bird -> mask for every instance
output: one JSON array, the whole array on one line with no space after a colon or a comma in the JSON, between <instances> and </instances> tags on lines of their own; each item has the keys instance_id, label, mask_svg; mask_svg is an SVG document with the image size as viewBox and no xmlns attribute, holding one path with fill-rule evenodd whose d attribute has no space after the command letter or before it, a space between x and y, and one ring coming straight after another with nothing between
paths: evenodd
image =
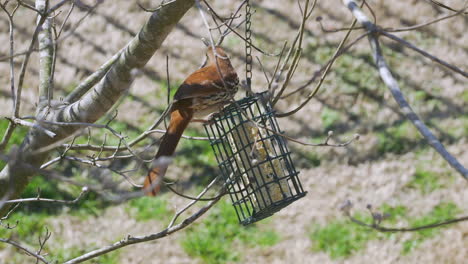
<instances>
[{"instance_id":1,"label":"bird","mask_svg":"<svg viewBox=\"0 0 468 264\"><path fill-rule=\"evenodd\" d=\"M174 95L171 107L169 112L170 118L169 124L165 133L162 138L158 151L155 157L156 164L149 170L144 182L143 190L147 196L156 196L160 190L160 184L166 172L168 165L157 161L166 156L172 156L184 131L191 122L209 122L213 115L221 111L223 107L232 101L239 87L239 79L237 74L231 63L229 58L223 48L219 46L209 46L206 52L207 62L204 67L197 70L188 76L179 87ZM208 120L202 118L209 116Z\"/></svg>"}]
</instances>

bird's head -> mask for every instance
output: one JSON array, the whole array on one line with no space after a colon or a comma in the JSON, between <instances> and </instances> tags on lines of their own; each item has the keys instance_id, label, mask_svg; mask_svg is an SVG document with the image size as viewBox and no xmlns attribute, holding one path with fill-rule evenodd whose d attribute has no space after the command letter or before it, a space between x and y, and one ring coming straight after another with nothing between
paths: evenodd
<instances>
[{"instance_id":1,"label":"bird's head","mask_svg":"<svg viewBox=\"0 0 468 264\"><path fill-rule=\"evenodd\" d=\"M224 50L224 49L219 46L215 46L213 50L213 47L211 46L210 45L207 49L206 55L207 55L209 62L214 63L215 61L215 57L219 58L218 59L219 64L220 63L224 61L225 61L229 62L229 58L226 54Z\"/></svg>"}]
</instances>

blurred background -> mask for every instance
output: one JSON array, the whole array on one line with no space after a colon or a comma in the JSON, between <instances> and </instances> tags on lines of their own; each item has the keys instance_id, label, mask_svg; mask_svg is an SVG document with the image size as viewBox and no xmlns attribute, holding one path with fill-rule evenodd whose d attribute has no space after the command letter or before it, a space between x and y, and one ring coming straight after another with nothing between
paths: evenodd
<instances>
[{"instance_id":1,"label":"blurred background","mask_svg":"<svg viewBox=\"0 0 468 264\"><path fill-rule=\"evenodd\" d=\"M337 60L321 89L306 107L292 116L280 119L280 125L289 136L311 143L323 142L329 131L334 131L332 142L344 142L359 134L361 139L345 147L307 147L288 142L307 196L269 218L247 228L240 225L227 197L189 228L157 241L129 246L88 263L286 263L464 263L468 257L468 223L464 222L438 229L407 233L379 233L351 223L338 208L348 199L354 204L352 212L357 218L370 222L371 218L365 206L371 204L374 210L391 214L382 225L395 227L418 226L468 214L468 184L430 148L410 122L406 120L376 71L367 40L363 39ZM10 237L37 248L37 237L47 229L53 234L45 249L51 258L60 262L119 240L128 234L141 235L162 230L169 222L174 212L190 201L166 191L157 199L141 198L119 203L107 201L98 194L90 193L85 201L73 206L23 204L10 218L10 222L20 221L14 230L0 229L0 238ZM468 166L468 90L465 78L390 40L381 37L384 54L405 95L414 109L452 154L464 165ZM111 127L132 139L148 128L167 106L166 56L172 94L184 78L200 66L204 58L205 47L200 39L208 35L197 9L191 8L136 79L127 96L122 99ZM55 77L55 100L64 97L78 84L130 41L149 16L133 1L104 1L80 23L87 11L84 7L75 9L64 29L65 39L59 44ZM353 17L341 1L319 1L305 29L302 59L286 94L304 86L331 57L346 31L324 32L315 18L320 17L324 27L331 30L349 26ZM278 53L285 41L292 42L300 25L300 12L296 1L268 1L252 0L252 43L271 53ZM468 67L468 20L466 14L416 30L398 33L400 37L466 71ZM205 141L182 140L177 150L177 155L166 176L177 181L178 191L194 195L219 173L210 145ZM382 28L399 28L420 24L452 13L425 1L396 1L368 0ZM108 190L119 189L121 176L109 171L63 160L52 168L62 175L87 184L98 184ZM42 198L73 199L80 191L79 187L37 176L32 181L22 197L35 197L39 186ZM34 114L38 85L38 54L33 52L23 91L21 116ZM32 11L20 7L16 15L15 50L27 50L36 19ZM241 79L245 79L245 59L244 42L231 33L222 44L230 56ZM0 61L0 116L9 116L12 102L9 87L9 63ZM0 244L0 263L31 263L35 261L6 244ZM282 112L294 109L315 86L315 82L278 103L276 110ZM8 55L8 20L4 13L0 16L0 58ZM258 61L254 57L253 90L258 92L266 90L266 81ZM241 2L221 0L211 4L219 14L227 17ZM113 161L109 167L120 170L139 168L135 159ZM278 59L254 51L270 75ZM152 134L140 146L153 145L146 153L149 157L157 147L160 135ZM20 143L28 129L20 127L7 148ZM193 124L186 135L205 136L202 125ZM105 131L93 129L92 142L98 144L103 141ZM142 182L145 167L130 174L134 181ZM459 10L466 1L454 0L443 3ZM0 135L4 134L8 121L2 118L0 122ZM156 1L139 1L146 7L157 6ZM58 25L66 17L64 12L56 17ZM356 31L349 38L354 39L364 32ZM23 57L17 57L15 66L19 68ZM108 137L108 144L117 144L118 140ZM88 137L84 136L76 141L85 143ZM242 90L236 97L242 98L245 94Z\"/></svg>"}]
</instances>

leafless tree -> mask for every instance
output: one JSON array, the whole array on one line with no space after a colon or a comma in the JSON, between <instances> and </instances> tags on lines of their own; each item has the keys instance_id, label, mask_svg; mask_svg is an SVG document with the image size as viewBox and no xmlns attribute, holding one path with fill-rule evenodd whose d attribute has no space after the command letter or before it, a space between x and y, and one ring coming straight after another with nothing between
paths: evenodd
<instances>
[{"instance_id":1,"label":"leafless tree","mask_svg":"<svg viewBox=\"0 0 468 264\"><path fill-rule=\"evenodd\" d=\"M114 200L126 200L143 195L139 185L127 175L133 171L118 171L105 164L110 161L132 158L142 163L154 162L140 154L150 146L142 146L142 140L155 133L164 133L164 129L157 129L165 117L164 113L139 136L130 139L110 126L120 99L125 96L133 81L144 71L147 63L189 8L197 8L204 21L209 39L212 45L221 43L227 34L234 34L250 47L264 54L276 56L278 61L272 73L263 68L262 62L258 60L266 80L272 106L299 91L307 91L298 107L277 113L277 118L290 117L301 110L316 96L338 57L346 52L364 37L368 38L378 72L399 105L403 114L412 122L427 141L463 178L468 179L468 171L456 158L451 155L410 107L391 72L381 52L379 38L384 37L397 42L436 62L464 78L468 77L466 71L426 52L392 33L405 30L416 30L427 25L466 15L466 8L458 10L451 9L451 14L423 24L403 29L386 29L369 20L361 8L372 10L366 2L357 3L351 0L343 0L343 4L351 11L355 18L347 29L335 30L346 32L331 58L313 77L310 82L298 89L292 88L290 84L302 58L304 33L317 1L297 1L301 14L299 30L291 42L279 45L277 53L264 51L241 33L240 26L246 22L239 14L248 1L240 1L229 17L222 17L207 1L191 0L179 0L163 1L153 9L141 6L141 12L150 12L151 16L132 40L95 71L82 81L61 101L54 98L54 75L57 64L57 50L62 42L86 17L82 18L76 25L67 27L69 32L64 30L70 16L76 7L87 11L87 15L93 13L102 1L96 1L92 7L80 1L67 0L57 1L36 0L34 5L28 1L14 1L4 0L0 6L9 23L9 54L0 60L9 62L10 70L11 115L7 117L9 124L0 143L1 158L8 163L0 173L0 215L4 216L0 222L7 219L15 208L9 206L20 203L45 202L72 204L85 198L87 192L93 191ZM178 219L188 208L203 198L219 179L215 178L195 199L178 211L169 225L160 232L139 236L130 235L111 245L99 248L70 260L65 263L79 263L128 245L159 239L178 231L189 225L211 208L225 194L222 187L209 202L183 220ZM127 182L129 187L125 193L109 195L103 187L74 181L55 172L51 167L64 160L109 170L122 176L122 180ZM82 186L82 193L72 201L47 199L39 196L23 199L18 199L33 175L39 173L49 178ZM28 116L20 116L24 78L27 73L30 56L36 52L40 55L39 90L35 112ZM37 22L27 50L18 52L15 41L15 15L18 9L24 9L37 15ZM75 138L88 134L91 129L104 130L118 141L117 145L108 145L105 138L99 145L89 141L85 144L75 144ZM20 249L43 263L49 263L42 253L42 248L51 235L47 232L39 250L31 250L10 239L0 240ZM17 126L27 126L29 130L21 145L6 153L6 147ZM323 143L317 144L304 143L286 134L281 134L292 142L304 145L319 146L345 146L358 139L359 135L344 143L330 144L331 132ZM361 36L349 41L352 31L363 30ZM107 114L111 117L103 123L96 122ZM63 17L61 25L57 25L55 20L57 16ZM15 64L21 61L19 73L15 72ZM191 140L203 140L207 139L185 136ZM57 150L61 153L56 156L50 155ZM308 89L313 82L317 83L313 89ZM166 77L169 83L169 70Z\"/></svg>"}]
</instances>

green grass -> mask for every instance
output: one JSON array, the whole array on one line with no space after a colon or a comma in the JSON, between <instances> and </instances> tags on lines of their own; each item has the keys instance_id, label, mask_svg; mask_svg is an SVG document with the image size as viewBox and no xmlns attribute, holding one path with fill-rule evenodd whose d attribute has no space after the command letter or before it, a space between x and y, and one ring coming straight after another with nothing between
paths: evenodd
<instances>
[{"instance_id":1,"label":"green grass","mask_svg":"<svg viewBox=\"0 0 468 264\"><path fill-rule=\"evenodd\" d=\"M293 151L293 159L295 162L295 166L299 168L306 168L304 169L310 168L317 167L321 165L321 158L317 152L310 150L312 151L303 151L297 149Z\"/></svg>"},{"instance_id":2,"label":"green grass","mask_svg":"<svg viewBox=\"0 0 468 264\"><path fill-rule=\"evenodd\" d=\"M468 136L468 117L463 115L457 117L454 124L449 126L450 127L444 126L440 126L440 128L445 130L451 136L455 138L461 138L466 137L467 134Z\"/></svg>"},{"instance_id":3,"label":"green grass","mask_svg":"<svg viewBox=\"0 0 468 264\"><path fill-rule=\"evenodd\" d=\"M325 252L333 259L346 258L365 248L368 242L372 240L389 238L391 234L377 232L371 229L359 225L343 219L341 220L334 220L323 226L317 225L313 226L309 236L313 243L312 250ZM386 215L385 223L397 223L397 220L406 215L407 211L406 207L400 205L396 206L392 206L385 204L380 207L378 211ZM362 214L356 214L354 217L365 223L370 223L373 221L367 213L364 217Z\"/></svg>"},{"instance_id":4,"label":"green grass","mask_svg":"<svg viewBox=\"0 0 468 264\"><path fill-rule=\"evenodd\" d=\"M211 146L208 141L195 140L191 140L181 139L181 143L180 141L177 152L183 153L185 155L180 155L176 157L176 162L181 162L181 164L192 166L197 166L204 165L215 166L217 165L215 156ZM184 133L184 135L195 137L206 137L205 133L195 129L188 127Z\"/></svg>"},{"instance_id":5,"label":"green grass","mask_svg":"<svg viewBox=\"0 0 468 264\"><path fill-rule=\"evenodd\" d=\"M216 172L217 162L214 153L210 144L208 141L193 140L181 139L176 151L176 155L173 166L177 166L183 168L189 168L191 175L190 183L197 186L206 186L213 178ZM184 134L189 136L206 137L205 133L193 128L189 127ZM165 176L170 179L175 180L177 176L169 173Z\"/></svg>"},{"instance_id":6,"label":"green grass","mask_svg":"<svg viewBox=\"0 0 468 264\"><path fill-rule=\"evenodd\" d=\"M28 131L29 130L25 127L21 126L17 126L14 131L4 152L6 154L8 154L10 149L14 145L20 145L26 135ZM0 141L2 140L5 133L7 129L9 122L8 120L1 118L0 119ZM4 161L0 159L0 171L6 165L5 161Z\"/></svg>"},{"instance_id":7,"label":"green grass","mask_svg":"<svg viewBox=\"0 0 468 264\"><path fill-rule=\"evenodd\" d=\"M167 91L168 91L167 87L167 82L165 78L164 79L164 80L159 81L155 81L157 88L158 86L158 91L155 95L151 93L151 96L156 96L156 99L161 100L163 100L163 102L167 102ZM184 80L170 80L171 87L170 88L170 97L172 101L172 99L178 88L183 81Z\"/></svg>"},{"instance_id":8,"label":"green grass","mask_svg":"<svg viewBox=\"0 0 468 264\"><path fill-rule=\"evenodd\" d=\"M313 250L327 252L332 259L345 258L354 254L365 247L369 241L377 239L389 239L401 233L382 233L356 224L349 221L341 220L334 220L324 226L317 225L313 227L309 237L313 242ZM415 227L441 222L455 217L459 210L455 204L450 203L441 203L434 207L432 211L425 215L410 220L406 226ZM440 232L440 228L432 228L411 233L411 238L402 242L402 254L407 254L416 248L425 240L433 237ZM395 206L391 206L384 204L377 211L383 213L386 217L381 225L390 227L407 216L408 209L402 205ZM365 223L372 223L370 216L363 216L359 215L353 216Z\"/></svg>"},{"instance_id":9,"label":"green grass","mask_svg":"<svg viewBox=\"0 0 468 264\"><path fill-rule=\"evenodd\" d=\"M143 197L131 200L128 204L127 212L138 221L159 220L157 221L161 220L168 221L173 214L172 210L169 209L169 204L164 198L164 196L157 197Z\"/></svg>"},{"instance_id":10,"label":"green grass","mask_svg":"<svg viewBox=\"0 0 468 264\"><path fill-rule=\"evenodd\" d=\"M97 246L91 245L86 249L82 249L77 247L65 248L60 248L52 249L51 253L52 257L47 258L57 262L52 263L61 263L65 261L81 255L92 250L94 248ZM119 262L120 256L120 250L116 250L85 262L91 264L117 264L121 262Z\"/></svg>"},{"instance_id":11,"label":"green grass","mask_svg":"<svg viewBox=\"0 0 468 264\"><path fill-rule=\"evenodd\" d=\"M31 214L20 211L10 215L9 219L3 222L3 224L9 223L11 227L18 223L14 229L6 229L0 226L0 237L9 237L13 235L22 239L30 240L34 239L35 240L40 233L45 231L47 220L50 216L46 213L35 213Z\"/></svg>"},{"instance_id":12,"label":"green grass","mask_svg":"<svg viewBox=\"0 0 468 264\"><path fill-rule=\"evenodd\" d=\"M415 127L408 121L405 121L400 124L396 126L390 127L381 132L377 133L378 140L377 147L377 152L380 154L390 153L401 154L409 151L411 147L413 147L419 142L421 138L418 133Z\"/></svg>"},{"instance_id":13,"label":"green grass","mask_svg":"<svg viewBox=\"0 0 468 264\"><path fill-rule=\"evenodd\" d=\"M420 168L417 168L414 174L413 173L413 178L408 182L407 187L418 189L420 191L424 194L430 193L431 192L439 188L443 187L443 186L439 181L439 175L438 175L434 172Z\"/></svg>"},{"instance_id":14,"label":"green grass","mask_svg":"<svg viewBox=\"0 0 468 264\"><path fill-rule=\"evenodd\" d=\"M312 251L325 251L332 259L343 258L347 257L364 248L368 241L377 238L377 233L373 232L367 228L358 225L344 220L334 220L324 226L314 226L312 231L308 237L313 241ZM357 216L357 217L366 222L370 222L370 218L365 218Z\"/></svg>"},{"instance_id":15,"label":"green grass","mask_svg":"<svg viewBox=\"0 0 468 264\"><path fill-rule=\"evenodd\" d=\"M92 250L96 246L92 245L85 248L64 248L62 243L60 243L60 234L51 229L49 222L56 218L65 206L61 205L55 205L48 203L24 203L6 220L2 221L3 225L9 224L11 226L16 226L12 229L7 229L0 226L0 238L12 238L16 241L22 241L34 246L34 248L38 248L38 236L44 237L46 230L48 230L53 234L50 240L46 245L43 251L48 253L47 259L53 261L59 261L51 263L61 263L65 260L75 257ZM69 206L73 209L69 214L73 216L90 217L93 213L98 214L102 209L102 204L96 199L92 198L84 201L79 205ZM104 264L118 263L119 252L112 252L89 262ZM13 258L7 263L29 263L30 257L20 254L14 254ZM44 191L40 196L56 199L65 198L60 193L51 195L48 191L47 185L45 185ZM0 250L8 245L0 243ZM91 192L90 197L96 197ZM43 180L35 180L36 183ZM41 179L39 176L35 178Z\"/></svg>"},{"instance_id":16,"label":"green grass","mask_svg":"<svg viewBox=\"0 0 468 264\"><path fill-rule=\"evenodd\" d=\"M392 224L396 223L399 219L406 216L407 212L407 208L403 205L391 206L387 204L385 204L380 207L379 211L384 214L386 215L385 222L388 223Z\"/></svg>"},{"instance_id":17,"label":"green grass","mask_svg":"<svg viewBox=\"0 0 468 264\"><path fill-rule=\"evenodd\" d=\"M50 215L55 215L61 212L65 208L70 208L70 214L74 216L78 216L82 219L92 216L96 216L99 215L100 211L109 205L109 203L104 201L96 194L90 191L78 204L67 205L56 203L41 202L25 203L16 211L32 215L39 213L46 213ZM26 198L37 197L38 193L38 189L40 189L40 197L58 200L74 200L81 192L81 188L63 183L60 183L54 180L48 180L41 176L34 176L29 183L20 197Z\"/></svg>"},{"instance_id":18,"label":"green grass","mask_svg":"<svg viewBox=\"0 0 468 264\"><path fill-rule=\"evenodd\" d=\"M466 90L463 92L462 92L461 96L460 96L466 104L467 102L468 104L468 91Z\"/></svg>"},{"instance_id":19,"label":"green grass","mask_svg":"<svg viewBox=\"0 0 468 264\"><path fill-rule=\"evenodd\" d=\"M181 242L184 249L190 256L200 258L205 263L221 263L242 261L242 249L258 246L271 246L275 244L280 240L280 236L274 231L254 226L245 227L238 223L238 220L232 205L226 202L220 202L210 211L210 215L199 224L191 227L186 234L186 237Z\"/></svg>"},{"instance_id":20,"label":"green grass","mask_svg":"<svg viewBox=\"0 0 468 264\"><path fill-rule=\"evenodd\" d=\"M415 227L441 222L450 219L454 218L459 211L460 211L454 203L448 202L450 203L440 203L439 205L435 206L433 210L426 215L419 218L414 219L410 222L410 226ZM412 238L403 242L402 247L402 254L408 254L417 247L425 240L433 237L440 232L440 228L432 228L415 232Z\"/></svg>"},{"instance_id":21,"label":"green grass","mask_svg":"<svg viewBox=\"0 0 468 264\"><path fill-rule=\"evenodd\" d=\"M340 120L340 113L330 108L326 107L322 110L321 115L321 119L323 126L324 131L328 130L332 128L334 124Z\"/></svg>"},{"instance_id":22,"label":"green grass","mask_svg":"<svg viewBox=\"0 0 468 264\"><path fill-rule=\"evenodd\" d=\"M91 245L86 248L79 248L75 246L67 248L63 247L60 247L60 244L52 246L50 246L50 242L47 242L42 252L48 254L44 257L51 263L58 264L84 254L92 250L97 247L95 245ZM85 263L94 264L118 264L120 257L120 251L116 250L88 261ZM24 254L13 254L12 258L10 258L8 264L16 264L31 263L35 263L31 257ZM55 238L53 233L51 239ZM36 237L33 241L37 241Z\"/></svg>"}]
</instances>

